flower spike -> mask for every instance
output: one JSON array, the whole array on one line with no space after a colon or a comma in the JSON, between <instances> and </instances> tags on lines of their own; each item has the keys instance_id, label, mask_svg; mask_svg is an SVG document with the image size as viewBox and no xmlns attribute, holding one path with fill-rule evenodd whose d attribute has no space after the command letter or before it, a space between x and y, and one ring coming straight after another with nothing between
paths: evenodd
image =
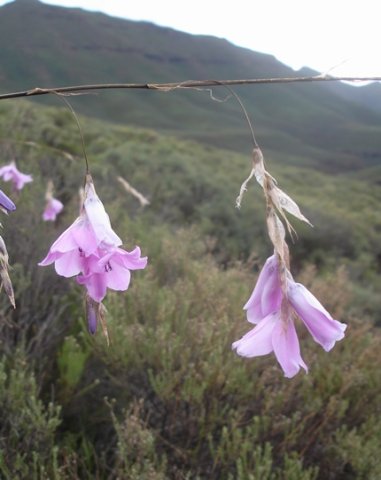
<instances>
[{"instance_id":1,"label":"flower spike","mask_svg":"<svg viewBox=\"0 0 381 480\"><path fill-rule=\"evenodd\" d=\"M286 377L291 378L303 368L307 373L308 369L301 356L299 344L294 322L295 316L300 318L315 341L328 351L344 336L346 325L332 318L320 303L303 285L294 282L290 270L289 249L286 240L286 227L292 238L295 231L287 217L286 212L312 226L308 219L303 215L295 201L279 188L276 181L265 168L264 157L259 147L255 145L253 152L253 166L248 178L243 182L235 204L240 207L243 195L251 178L255 176L264 193L266 205L266 219L268 234L274 249L274 255L267 260L258 278L257 284L245 307L248 321L257 325L237 341L232 344L232 348L241 356L252 357L274 353Z\"/></svg>"}]
</instances>

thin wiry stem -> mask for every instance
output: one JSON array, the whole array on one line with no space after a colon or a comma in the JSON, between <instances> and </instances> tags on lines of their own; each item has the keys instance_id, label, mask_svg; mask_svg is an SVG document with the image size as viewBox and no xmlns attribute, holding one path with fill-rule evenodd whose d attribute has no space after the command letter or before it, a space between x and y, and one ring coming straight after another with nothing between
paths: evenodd
<instances>
[{"instance_id":1,"label":"thin wiry stem","mask_svg":"<svg viewBox=\"0 0 381 480\"><path fill-rule=\"evenodd\" d=\"M201 87L187 87L185 88L193 89L197 91L209 91L211 99L219 102L223 102L227 100L232 96L236 99L239 104L244 115L247 123L251 132L252 139L254 148L259 148L254 132L251 120L247 111L240 97L229 85L223 84L218 80L213 80L214 84L213 86L221 86L225 88L230 94L226 99L222 100L216 98L213 94L212 89L205 88ZM157 86L156 89L161 89L167 92L175 89L182 88L178 85L174 86L176 87L171 88L167 86L162 88Z\"/></svg>"},{"instance_id":2,"label":"thin wiry stem","mask_svg":"<svg viewBox=\"0 0 381 480\"><path fill-rule=\"evenodd\" d=\"M242 101L238 95L231 88L227 86L224 86L230 90L230 91L234 96L240 105L242 109L250 129L252 137L254 149L259 147L255 136L251 120L250 119L247 111Z\"/></svg>"},{"instance_id":3,"label":"thin wiry stem","mask_svg":"<svg viewBox=\"0 0 381 480\"><path fill-rule=\"evenodd\" d=\"M85 145L84 138L81 126L78 118L73 108L68 100L63 95L58 92L51 92L56 94L66 105L68 107L72 114L75 119L79 132L81 140L82 146L86 167L86 175L90 174L89 165Z\"/></svg>"},{"instance_id":4,"label":"thin wiry stem","mask_svg":"<svg viewBox=\"0 0 381 480\"><path fill-rule=\"evenodd\" d=\"M0 95L0 100L32 96L35 96L58 93L76 93L94 90L117 89L138 89L159 90L163 91L178 88L188 88L214 86L239 85L272 84L323 82L335 82L339 81L358 82L381 81L381 76L365 77L357 77L349 76L337 77L321 75L315 76L289 77L262 78L229 80L189 80L184 82L162 83L121 83L93 84L48 88L35 88L23 91L13 92Z\"/></svg>"},{"instance_id":5,"label":"thin wiry stem","mask_svg":"<svg viewBox=\"0 0 381 480\"><path fill-rule=\"evenodd\" d=\"M230 92L238 102L244 114L249 127L251 132L253 144L254 148L259 148L254 132L252 123L249 116L247 111L240 97L239 96L229 85L223 84L222 86ZM216 80L216 85L221 85L220 81Z\"/></svg>"}]
</instances>

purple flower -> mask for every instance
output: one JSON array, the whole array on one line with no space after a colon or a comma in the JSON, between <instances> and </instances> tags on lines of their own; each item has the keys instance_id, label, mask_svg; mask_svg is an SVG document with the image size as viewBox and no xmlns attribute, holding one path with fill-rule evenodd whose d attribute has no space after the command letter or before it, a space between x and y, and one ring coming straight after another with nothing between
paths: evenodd
<instances>
[{"instance_id":1,"label":"purple flower","mask_svg":"<svg viewBox=\"0 0 381 480\"><path fill-rule=\"evenodd\" d=\"M105 250L116 248L122 244L122 241L112 229L109 217L105 210L103 205L96 193L91 179L87 180L85 188L85 198L81 214L68 229L64 231L58 239L52 245L47 255L39 264L41 267L55 263L56 272L60 275L67 277L73 276L85 271L85 259L98 251L98 248Z\"/></svg>"},{"instance_id":2,"label":"purple flower","mask_svg":"<svg viewBox=\"0 0 381 480\"><path fill-rule=\"evenodd\" d=\"M68 229L64 231L58 239L52 245L47 255L39 264L39 266L46 266L54 263L57 274L66 277L77 275L84 270L84 262L86 257L96 251L98 246L97 239L85 215L80 215Z\"/></svg>"},{"instance_id":3,"label":"purple flower","mask_svg":"<svg viewBox=\"0 0 381 480\"><path fill-rule=\"evenodd\" d=\"M118 291L122 291L127 290L130 282L130 270L144 269L147 264L147 257L141 257L140 247L136 247L133 251L129 252L119 248L107 253L100 250L86 258L85 262L84 273L77 277L77 283L85 285L88 294L94 301L101 302L106 294L107 288Z\"/></svg>"},{"instance_id":4,"label":"purple flower","mask_svg":"<svg viewBox=\"0 0 381 480\"><path fill-rule=\"evenodd\" d=\"M3 212L7 214L8 212L13 211L17 208L16 207L14 203L12 201L4 192L0 190L0 208Z\"/></svg>"},{"instance_id":5,"label":"purple flower","mask_svg":"<svg viewBox=\"0 0 381 480\"><path fill-rule=\"evenodd\" d=\"M147 263L147 257L141 257L140 249L136 247L131 253L119 248L122 241L112 229L109 218L100 199L96 194L91 177L88 176L85 188L85 199L81 214L68 229L64 231L51 247L47 255L38 265L44 266L54 263L56 271L59 275L66 277L78 276L77 281L86 287L89 296L93 301L98 303L102 301L108 288L115 290L127 290L130 282L130 270L143 269Z\"/></svg>"},{"instance_id":6,"label":"purple flower","mask_svg":"<svg viewBox=\"0 0 381 480\"><path fill-rule=\"evenodd\" d=\"M25 184L33 181L32 176L30 175L21 173L17 168L14 161L7 165L0 168L0 177L5 181L11 181L15 190L19 191L23 188Z\"/></svg>"},{"instance_id":7,"label":"purple flower","mask_svg":"<svg viewBox=\"0 0 381 480\"><path fill-rule=\"evenodd\" d=\"M274 352L275 355L283 370L286 377L291 378L299 372L301 366L308 373L308 369L301 356L299 344L293 320L290 318L285 322L281 317L279 310L269 314L254 328L245 335L239 340L233 343L232 347L236 350L239 355L246 357L262 356Z\"/></svg>"},{"instance_id":8,"label":"purple flower","mask_svg":"<svg viewBox=\"0 0 381 480\"><path fill-rule=\"evenodd\" d=\"M294 282L289 271L287 277L287 294L285 299L280 283L277 258L273 256L267 260L259 276L258 281L250 298L244 307L247 311L247 318L250 323L257 323L257 326L232 345L239 355L247 357L263 356L273 351L287 378L296 375L302 366L307 372L307 367L302 358L300 352L299 343L295 328L293 317L294 312L299 316L314 339L318 343L327 351L334 347L335 342L343 338L346 325L335 320L331 316L314 296L302 285Z\"/></svg>"},{"instance_id":9,"label":"purple flower","mask_svg":"<svg viewBox=\"0 0 381 480\"><path fill-rule=\"evenodd\" d=\"M62 211L63 207L63 206L62 202L55 198L51 197L47 202L45 209L43 213L42 217L44 221L55 221L58 214Z\"/></svg>"}]
</instances>

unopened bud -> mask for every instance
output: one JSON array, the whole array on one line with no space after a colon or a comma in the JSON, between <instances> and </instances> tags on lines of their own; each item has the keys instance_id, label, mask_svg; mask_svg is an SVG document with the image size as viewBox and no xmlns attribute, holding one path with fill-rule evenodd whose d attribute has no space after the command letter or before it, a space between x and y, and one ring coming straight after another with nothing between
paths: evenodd
<instances>
[{"instance_id":1,"label":"unopened bud","mask_svg":"<svg viewBox=\"0 0 381 480\"><path fill-rule=\"evenodd\" d=\"M2 191L0 189L0 208L3 212L7 214L8 212L16 210L16 207L12 200Z\"/></svg>"},{"instance_id":2,"label":"unopened bud","mask_svg":"<svg viewBox=\"0 0 381 480\"><path fill-rule=\"evenodd\" d=\"M98 303L93 301L88 295L86 298L86 314L88 326L88 330L91 335L95 335L97 328L97 319L98 315L99 305Z\"/></svg>"}]
</instances>

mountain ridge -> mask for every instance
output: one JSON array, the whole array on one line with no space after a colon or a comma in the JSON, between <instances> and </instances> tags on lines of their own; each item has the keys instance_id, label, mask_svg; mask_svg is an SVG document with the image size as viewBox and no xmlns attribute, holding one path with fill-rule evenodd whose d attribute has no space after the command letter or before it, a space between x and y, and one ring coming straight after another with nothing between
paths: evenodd
<instances>
[{"instance_id":1,"label":"mountain ridge","mask_svg":"<svg viewBox=\"0 0 381 480\"><path fill-rule=\"evenodd\" d=\"M297 72L277 61L274 56L235 46L227 40L209 36L196 36L146 22L139 22L111 17L105 14L44 4L36 0L17 0L0 8L0 40L3 46L0 52L0 90L4 93L11 90L93 83L141 83L180 82L191 79L220 78L241 78L295 76L308 70ZM371 150L373 161L381 162L381 112L368 106L378 102L359 99L356 88L347 85L293 84L289 85L262 85L235 88L252 117L260 144L279 155L286 150L319 166L328 165L330 170L340 171L343 164L358 168L369 166L367 150ZM71 97L70 101L78 112L116 122L152 128L237 151L250 152L249 133L241 110L235 101L214 102L209 99L209 88L203 92L178 90L170 92L119 91ZM222 100L230 95L225 89L216 87L213 91L214 96ZM28 22L21 22L21 18L28 18Z\"/></svg>"}]
</instances>

